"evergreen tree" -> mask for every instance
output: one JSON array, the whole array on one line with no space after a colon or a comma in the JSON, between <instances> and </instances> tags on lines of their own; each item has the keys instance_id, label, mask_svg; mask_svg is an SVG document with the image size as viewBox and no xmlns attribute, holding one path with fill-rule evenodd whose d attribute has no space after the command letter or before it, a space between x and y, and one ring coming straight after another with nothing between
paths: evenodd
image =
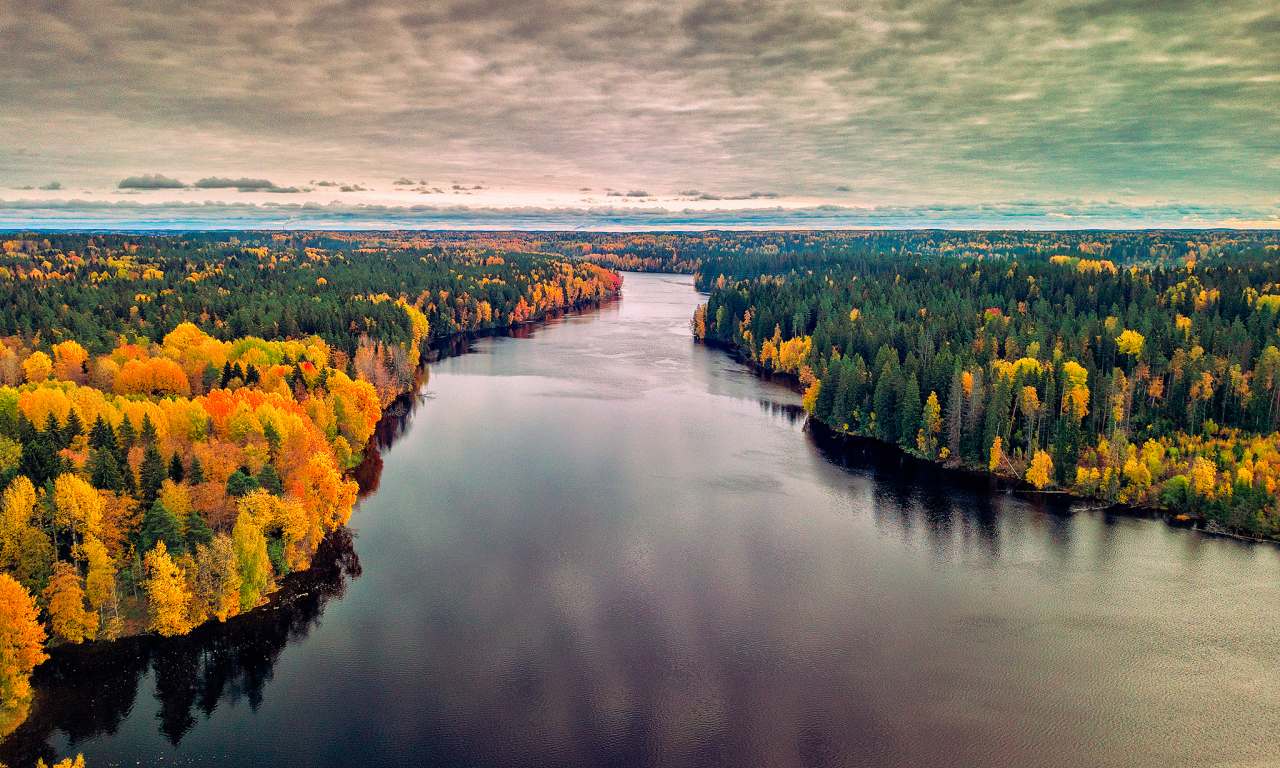
<instances>
[{"instance_id":1,"label":"evergreen tree","mask_svg":"<svg viewBox=\"0 0 1280 768\"><path fill-rule=\"evenodd\" d=\"M148 552L162 539L170 551L176 554L185 551L185 542L181 532L180 520L157 499L149 506L144 514L140 534L141 552Z\"/></svg>"},{"instance_id":2,"label":"evergreen tree","mask_svg":"<svg viewBox=\"0 0 1280 768\"><path fill-rule=\"evenodd\" d=\"M137 438L137 433L127 413L124 417L120 426L117 430L117 443L122 455L127 455L128 451L134 446Z\"/></svg>"},{"instance_id":3,"label":"evergreen tree","mask_svg":"<svg viewBox=\"0 0 1280 768\"><path fill-rule=\"evenodd\" d=\"M220 378L218 368L211 363L207 363L202 376L202 381L203 387L206 392L212 389L219 382Z\"/></svg>"},{"instance_id":4,"label":"evergreen tree","mask_svg":"<svg viewBox=\"0 0 1280 768\"><path fill-rule=\"evenodd\" d=\"M75 410L72 409L69 414L66 423L63 428L63 441L68 448L78 436L83 434L84 430L83 423Z\"/></svg>"},{"instance_id":5,"label":"evergreen tree","mask_svg":"<svg viewBox=\"0 0 1280 768\"><path fill-rule=\"evenodd\" d=\"M231 380L235 375L230 361L225 361L222 369L219 381L219 388L226 389Z\"/></svg>"},{"instance_id":6,"label":"evergreen tree","mask_svg":"<svg viewBox=\"0 0 1280 768\"><path fill-rule=\"evenodd\" d=\"M894 412L895 402L893 381L895 374L891 363L886 361L883 366L874 391L873 402L878 436L885 441L893 441L897 436L896 431L898 424Z\"/></svg>"},{"instance_id":7,"label":"evergreen tree","mask_svg":"<svg viewBox=\"0 0 1280 768\"><path fill-rule=\"evenodd\" d=\"M902 416L900 428L899 443L907 448L915 448L917 437L920 427L920 418L912 416L922 413L922 404L920 390L917 376L913 371L906 381L903 391L902 401L899 407Z\"/></svg>"},{"instance_id":8,"label":"evergreen tree","mask_svg":"<svg viewBox=\"0 0 1280 768\"><path fill-rule=\"evenodd\" d=\"M50 412L47 417L42 432L44 437L56 450L60 450L69 447L69 441L64 443L64 434L61 426L54 414Z\"/></svg>"},{"instance_id":9,"label":"evergreen tree","mask_svg":"<svg viewBox=\"0 0 1280 768\"><path fill-rule=\"evenodd\" d=\"M88 436L88 446L92 449L98 450L105 448L116 449L116 436L114 431L99 413Z\"/></svg>"},{"instance_id":10,"label":"evergreen tree","mask_svg":"<svg viewBox=\"0 0 1280 768\"><path fill-rule=\"evenodd\" d=\"M117 492L123 491L125 487L123 476L111 450L98 449L91 452L87 467L90 474L90 482L95 488Z\"/></svg>"},{"instance_id":11,"label":"evergreen tree","mask_svg":"<svg viewBox=\"0 0 1280 768\"><path fill-rule=\"evenodd\" d=\"M267 441L273 459L277 458L280 450L282 441L279 433L274 426L272 422L267 421L263 428L264 436Z\"/></svg>"},{"instance_id":12,"label":"evergreen tree","mask_svg":"<svg viewBox=\"0 0 1280 768\"><path fill-rule=\"evenodd\" d=\"M169 478L176 483L183 483L186 472L180 455L176 450L172 456L169 466Z\"/></svg>"},{"instance_id":13,"label":"evergreen tree","mask_svg":"<svg viewBox=\"0 0 1280 768\"><path fill-rule=\"evenodd\" d=\"M197 544L209 546L213 538L213 532L202 514L193 509L188 515L186 521L186 533L185 540L189 550L194 552Z\"/></svg>"},{"instance_id":14,"label":"evergreen tree","mask_svg":"<svg viewBox=\"0 0 1280 768\"><path fill-rule=\"evenodd\" d=\"M188 478L193 485L203 483L204 481L203 469L198 456L193 456L190 468L188 474Z\"/></svg>"},{"instance_id":15,"label":"evergreen tree","mask_svg":"<svg viewBox=\"0 0 1280 768\"><path fill-rule=\"evenodd\" d=\"M154 443L146 447L139 470L139 497L144 505L151 505L156 499L160 488L167 475L165 463Z\"/></svg>"},{"instance_id":16,"label":"evergreen tree","mask_svg":"<svg viewBox=\"0 0 1280 768\"><path fill-rule=\"evenodd\" d=\"M126 494L136 497L138 484L136 474L131 464L127 461L118 463L120 472L123 479L123 489Z\"/></svg>"},{"instance_id":17,"label":"evergreen tree","mask_svg":"<svg viewBox=\"0 0 1280 768\"><path fill-rule=\"evenodd\" d=\"M260 488L258 481L243 469L238 469L236 472L232 473L228 479L227 488L228 495L235 497L240 497Z\"/></svg>"},{"instance_id":18,"label":"evergreen tree","mask_svg":"<svg viewBox=\"0 0 1280 768\"><path fill-rule=\"evenodd\" d=\"M144 414L142 426L139 436L141 444L144 448L154 445L157 439L157 432L150 418L149 414Z\"/></svg>"},{"instance_id":19,"label":"evergreen tree","mask_svg":"<svg viewBox=\"0 0 1280 768\"><path fill-rule=\"evenodd\" d=\"M961 431L963 418L964 396L961 367L957 360L954 367L947 404L946 428L947 432L947 444L949 455L953 460L958 460L960 456Z\"/></svg>"},{"instance_id":20,"label":"evergreen tree","mask_svg":"<svg viewBox=\"0 0 1280 768\"><path fill-rule=\"evenodd\" d=\"M273 465L266 464L256 478L260 487L265 490L274 495L283 495L283 488L281 480Z\"/></svg>"}]
</instances>

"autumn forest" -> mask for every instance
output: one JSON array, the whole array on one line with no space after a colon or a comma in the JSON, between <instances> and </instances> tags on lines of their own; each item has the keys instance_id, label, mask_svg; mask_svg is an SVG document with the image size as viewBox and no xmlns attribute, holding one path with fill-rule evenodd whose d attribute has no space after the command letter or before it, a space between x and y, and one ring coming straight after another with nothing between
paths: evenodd
<instances>
[{"instance_id":1,"label":"autumn forest","mask_svg":"<svg viewBox=\"0 0 1280 768\"><path fill-rule=\"evenodd\" d=\"M0 485L0 711L4 733L20 723L31 694L28 677L49 643L77 643L143 632L180 636L205 621L223 621L264 602L287 573L307 569L322 540L349 520L358 493L350 471L360 462L384 408L413 386L421 361L434 339L521 324L558 310L604 299L619 290L620 277L604 268L557 257L461 248L296 248L269 234L247 243L235 238L26 235L0 241Z\"/></svg>"}]
</instances>

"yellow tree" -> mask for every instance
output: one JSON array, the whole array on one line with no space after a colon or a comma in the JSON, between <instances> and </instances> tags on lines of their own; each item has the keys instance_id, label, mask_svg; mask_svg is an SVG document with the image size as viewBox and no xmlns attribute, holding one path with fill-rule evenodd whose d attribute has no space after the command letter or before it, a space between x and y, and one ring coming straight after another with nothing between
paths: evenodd
<instances>
[{"instance_id":1,"label":"yellow tree","mask_svg":"<svg viewBox=\"0 0 1280 768\"><path fill-rule=\"evenodd\" d=\"M116 637L119 633L121 622L118 612L118 602L116 590L116 566L105 545L98 538L91 536L86 539L82 549L88 562L88 573L86 579L86 593L92 607L100 617L102 635L109 639Z\"/></svg>"},{"instance_id":2,"label":"yellow tree","mask_svg":"<svg viewBox=\"0 0 1280 768\"><path fill-rule=\"evenodd\" d=\"M188 590L185 577L168 553L162 539L145 557L147 577L144 585L150 601L151 622L150 628L164 636L187 634L195 625L191 616L192 596Z\"/></svg>"},{"instance_id":3,"label":"yellow tree","mask_svg":"<svg viewBox=\"0 0 1280 768\"><path fill-rule=\"evenodd\" d=\"M1063 365L1064 377L1063 399L1062 410L1064 414L1070 414L1078 421L1088 414L1089 392L1087 385L1088 374L1086 369L1075 361L1068 361Z\"/></svg>"},{"instance_id":4,"label":"yellow tree","mask_svg":"<svg viewBox=\"0 0 1280 768\"><path fill-rule=\"evenodd\" d=\"M1002 439L998 434L993 440L990 453L989 468L990 472L997 472L1003 459L1003 454Z\"/></svg>"},{"instance_id":5,"label":"yellow tree","mask_svg":"<svg viewBox=\"0 0 1280 768\"><path fill-rule=\"evenodd\" d=\"M85 609L85 593L81 586L75 567L68 563L59 561L54 565L53 576L43 594L47 600L51 626L55 634L72 643L79 644L85 639L94 639L99 616Z\"/></svg>"},{"instance_id":6,"label":"yellow tree","mask_svg":"<svg viewBox=\"0 0 1280 768\"><path fill-rule=\"evenodd\" d=\"M54 358L53 363L53 373L56 378L63 381L72 381L78 383L84 383L86 376L85 365L88 359L88 352L80 344L72 340L53 345Z\"/></svg>"},{"instance_id":7,"label":"yellow tree","mask_svg":"<svg viewBox=\"0 0 1280 768\"><path fill-rule=\"evenodd\" d=\"M231 537L218 532L208 546L199 543L196 547L195 560L197 568L196 593L206 615L223 621L239 612L242 582L239 570L239 560L235 543Z\"/></svg>"},{"instance_id":8,"label":"yellow tree","mask_svg":"<svg viewBox=\"0 0 1280 768\"><path fill-rule=\"evenodd\" d=\"M935 458L937 451L937 435L941 433L942 422L940 405L936 393L931 391L929 396L922 409L921 427L917 439L917 448L929 458Z\"/></svg>"},{"instance_id":9,"label":"yellow tree","mask_svg":"<svg viewBox=\"0 0 1280 768\"><path fill-rule=\"evenodd\" d=\"M1119 352L1136 357L1141 354L1145 340L1143 336L1132 330L1124 330L1116 340Z\"/></svg>"},{"instance_id":10,"label":"yellow tree","mask_svg":"<svg viewBox=\"0 0 1280 768\"><path fill-rule=\"evenodd\" d=\"M38 618L38 612L32 595L9 575L0 573L0 732L6 731L15 713L20 711L29 700L31 693L29 675L36 666L49 657L42 651L46 633Z\"/></svg>"},{"instance_id":11,"label":"yellow tree","mask_svg":"<svg viewBox=\"0 0 1280 768\"><path fill-rule=\"evenodd\" d=\"M241 513L233 530L232 536L237 557L237 569L241 579L240 592L240 609L245 610L253 608L257 603L271 576L271 567L262 530L249 514Z\"/></svg>"},{"instance_id":12,"label":"yellow tree","mask_svg":"<svg viewBox=\"0 0 1280 768\"><path fill-rule=\"evenodd\" d=\"M35 351L22 363L23 371L28 382L39 382L47 380L51 374L53 369L52 362L48 355L40 351Z\"/></svg>"},{"instance_id":13,"label":"yellow tree","mask_svg":"<svg viewBox=\"0 0 1280 768\"><path fill-rule=\"evenodd\" d=\"M75 759L67 758L49 767L42 759L38 759L37 764L37 768L85 768L85 763L83 754L78 754Z\"/></svg>"},{"instance_id":14,"label":"yellow tree","mask_svg":"<svg viewBox=\"0 0 1280 768\"><path fill-rule=\"evenodd\" d=\"M48 536L35 524L38 497L33 485L26 476L18 476L11 482L0 500L0 564L26 587L35 591L44 585L54 560L54 547Z\"/></svg>"},{"instance_id":15,"label":"yellow tree","mask_svg":"<svg viewBox=\"0 0 1280 768\"><path fill-rule=\"evenodd\" d=\"M1026 473L1026 479L1038 489L1042 489L1048 484L1053 468L1051 457L1047 452L1037 449L1030 466Z\"/></svg>"},{"instance_id":16,"label":"yellow tree","mask_svg":"<svg viewBox=\"0 0 1280 768\"><path fill-rule=\"evenodd\" d=\"M56 479L54 489L55 524L62 528L68 528L73 533L73 544L77 557L80 543L89 536L101 537L103 501L97 489L79 476L71 474L63 474Z\"/></svg>"}]
</instances>

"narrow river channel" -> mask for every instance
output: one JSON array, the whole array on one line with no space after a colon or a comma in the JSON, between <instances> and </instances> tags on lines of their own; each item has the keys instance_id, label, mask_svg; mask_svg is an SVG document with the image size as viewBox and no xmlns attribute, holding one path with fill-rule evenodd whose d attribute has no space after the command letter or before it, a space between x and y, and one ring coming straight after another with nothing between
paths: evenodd
<instances>
[{"instance_id":1,"label":"narrow river channel","mask_svg":"<svg viewBox=\"0 0 1280 768\"><path fill-rule=\"evenodd\" d=\"M1107 766L1256 765L1280 760L1280 559L1275 548L1212 538L1157 522L1084 511L1065 516L1018 499L828 460L805 431L797 394L760 380L721 352L693 344L687 323L699 299L688 276L627 274L622 298L594 311L560 318L520 338L490 337L433 366L419 401L382 453L380 483L353 514L354 539L330 546L333 566L275 611L173 641L150 639L60 653L36 675L37 700L31 720L0 749L0 762L84 753L90 768L115 765L362 766Z\"/></svg>"}]
</instances>

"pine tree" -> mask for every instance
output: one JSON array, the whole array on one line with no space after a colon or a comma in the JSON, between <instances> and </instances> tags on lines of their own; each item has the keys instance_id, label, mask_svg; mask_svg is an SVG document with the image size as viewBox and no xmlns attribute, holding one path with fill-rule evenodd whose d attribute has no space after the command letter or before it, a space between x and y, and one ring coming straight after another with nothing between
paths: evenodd
<instances>
[{"instance_id":1,"label":"pine tree","mask_svg":"<svg viewBox=\"0 0 1280 768\"><path fill-rule=\"evenodd\" d=\"M116 448L116 436L114 431L101 415L97 415L94 424L90 431L88 439L88 445L91 449Z\"/></svg>"},{"instance_id":2,"label":"pine tree","mask_svg":"<svg viewBox=\"0 0 1280 768\"><path fill-rule=\"evenodd\" d=\"M68 448L78 436L84 433L83 423L74 409L69 412L67 421L63 428L63 441Z\"/></svg>"},{"instance_id":3,"label":"pine tree","mask_svg":"<svg viewBox=\"0 0 1280 768\"><path fill-rule=\"evenodd\" d=\"M204 482L203 470L198 456L193 456L191 466L187 475L192 485L199 484Z\"/></svg>"},{"instance_id":4,"label":"pine tree","mask_svg":"<svg viewBox=\"0 0 1280 768\"><path fill-rule=\"evenodd\" d=\"M228 495L238 498L260 488L258 481L245 470L239 469L228 477L227 490Z\"/></svg>"},{"instance_id":5,"label":"pine tree","mask_svg":"<svg viewBox=\"0 0 1280 768\"><path fill-rule=\"evenodd\" d=\"M268 443L273 459L278 456L282 442L281 437L271 421L267 421L263 428L263 434Z\"/></svg>"},{"instance_id":6,"label":"pine tree","mask_svg":"<svg viewBox=\"0 0 1280 768\"><path fill-rule=\"evenodd\" d=\"M957 360L954 368L947 405L947 444L949 457L956 461L960 458L960 444L964 405L964 395L961 368Z\"/></svg>"},{"instance_id":7,"label":"pine tree","mask_svg":"<svg viewBox=\"0 0 1280 768\"><path fill-rule=\"evenodd\" d=\"M904 446L912 448L916 447L917 437L921 422L910 415L923 412L919 385L917 376L914 372L908 377L903 390L902 400L899 408L902 415L900 428L899 443Z\"/></svg>"},{"instance_id":8,"label":"pine tree","mask_svg":"<svg viewBox=\"0 0 1280 768\"><path fill-rule=\"evenodd\" d=\"M160 488L167 475L165 463L154 443L147 446L139 470L139 497L145 507L151 505L156 499Z\"/></svg>"},{"instance_id":9,"label":"pine tree","mask_svg":"<svg viewBox=\"0 0 1280 768\"><path fill-rule=\"evenodd\" d=\"M171 552L179 553L184 550L185 542L181 532L180 522L176 516L164 506L163 502L156 500L148 509L143 517L141 530L139 534L143 552L149 552L159 541L164 541Z\"/></svg>"},{"instance_id":10,"label":"pine tree","mask_svg":"<svg viewBox=\"0 0 1280 768\"><path fill-rule=\"evenodd\" d=\"M897 419L894 414L894 383L895 373L890 362L885 362L874 390L873 403L878 436L883 440L890 441L896 438Z\"/></svg>"},{"instance_id":11,"label":"pine tree","mask_svg":"<svg viewBox=\"0 0 1280 768\"><path fill-rule=\"evenodd\" d=\"M206 366L202 376L202 381L203 387L206 392L210 390L218 383L220 378L218 368L209 362Z\"/></svg>"},{"instance_id":12,"label":"pine tree","mask_svg":"<svg viewBox=\"0 0 1280 768\"><path fill-rule=\"evenodd\" d=\"M57 450L69 447L69 441L64 443L64 436L61 425L54 414L50 412L47 417L42 432L44 438Z\"/></svg>"},{"instance_id":13,"label":"pine tree","mask_svg":"<svg viewBox=\"0 0 1280 768\"><path fill-rule=\"evenodd\" d=\"M186 472L180 455L176 450L172 456L169 466L169 478L177 483L183 483Z\"/></svg>"},{"instance_id":14,"label":"pine tree","mask_svg":"<svg viewBox=\"0 0 1280 768\"><path fill-rule=\"evenodd\" d=\"M281 480L273 465L266 464L257 476L257 482L262 489L274 495L279 495L283 494L283 488Z\"/></svg>"},{"instance_id":15,"label":"pine tree","mask_svg":"<svg viewBox=\"0 0 1280 768\"><path fill-rule=\"evenodd\" d=\"M96 489L118 492L125 490L125 480L111 450L98 449L91 452L87 467L90 474L90 482Z\"/></svg>"},{"instance_id":16,"label":"pine tree","mask_svg":"<svg viewBox=\"0 0 1280 768\"><path fill-rule=\"evenodd\" d=\"M117 430L117 444L122 455L127 455L128 451L134 446L137 438L137 433L127 413L124 417L120 426Z\"/></svg>"},{"instance_id":17,"label":"pine tree","mask_svg":"<svg viewBox=\"0 0 1280 768\"><path fill-rule=\"evenodd\" d=\"M189 551L195 552L197 545L209 546L213 538L213 532L200 512L193 510L188 515L186 521L186 533L185 540Z\"/></svg>"},{"instance_id":18,"label":"pine tree","mask_svg":"<svg viewBox=\"0 0 1280 768\"><path fill-rule=\"evenodd\" d=\"M157 432L150 418L149 414L144 414L142 426L139 436L141 444L144 448L154 445L157 439Z\"/></svg>"}]
</instances>

